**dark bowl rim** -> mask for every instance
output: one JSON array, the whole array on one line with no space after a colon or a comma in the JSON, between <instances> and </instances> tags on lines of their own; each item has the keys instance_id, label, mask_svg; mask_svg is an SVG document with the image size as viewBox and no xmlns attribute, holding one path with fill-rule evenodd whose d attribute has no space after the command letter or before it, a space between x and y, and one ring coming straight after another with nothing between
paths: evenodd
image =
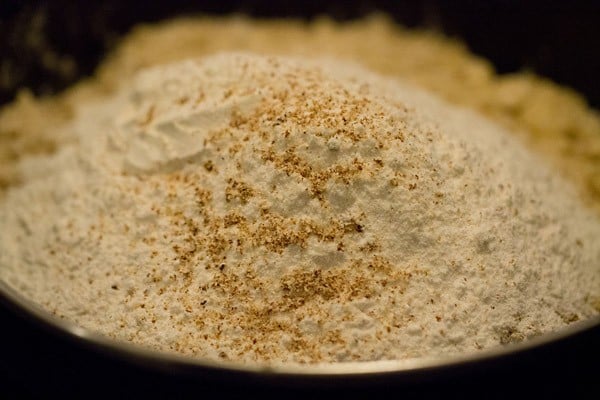
<instances>
[{"instance_id":1,"label":"dark bowl rim","mask_svg":"<svg viewBox=\"0 0 600 400\"><path fill-rule=\"evenodd\" d=\"M396 378L436 373L451 369L476 366L510 356L515 356L585 332L600 327L600 315L584 320L575 322L562 329L548 333L517 343L513 343L484 350L458 355L409 359L298 365L292 364L252 364L230 361L220 361L157 351L141 346L115 340L81 327L70 321L58 318L24 297L0 278L0 301L20 316L25 317L38 326L100 353L148 368L195 374L200 372L209 373L243 375L253 378L303 379L374 378L392 375Z\"/></svg>"}]
</instances>

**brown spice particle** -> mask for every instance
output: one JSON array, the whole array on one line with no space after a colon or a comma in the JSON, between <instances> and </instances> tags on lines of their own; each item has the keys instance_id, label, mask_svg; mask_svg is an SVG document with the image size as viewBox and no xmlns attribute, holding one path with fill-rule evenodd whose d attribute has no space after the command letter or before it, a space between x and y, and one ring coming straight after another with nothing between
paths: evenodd
<instances>
[{"instance_id":1,"label":"brown spice particle","mask_svg":"<svg viewBox=\"0 0 600 400\"><path fill-rule=\"evenodd\" d=\"M213 171L214 169L214 165L212 161L211 160L207 160L203 165L205 169L209 172Z\"/></svg>"}]
</instances>

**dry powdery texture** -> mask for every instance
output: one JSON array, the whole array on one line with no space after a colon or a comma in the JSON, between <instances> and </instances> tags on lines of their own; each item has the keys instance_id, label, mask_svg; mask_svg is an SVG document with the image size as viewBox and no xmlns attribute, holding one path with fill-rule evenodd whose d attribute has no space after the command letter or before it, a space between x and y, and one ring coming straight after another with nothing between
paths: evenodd
<instances>
[{"instance_id":1,"label":"dry powdery texture","mask_svg":"<svg viewBox=\"0 0 600 400\"><path fill-rule=\"evenodd\" d=\"M377 76L357 66L332 60L271 57L242 53L225 53L143 70L105 101L81 105L66 130L77 140L62 146L54 155L23 158L19 166L25 183L8 191L0 207L0 277L52 313L119 340L200 357L248 362L309 363L397 359L467 352L529 338L598 314L600 290L600 221L582 205L574 190L505 130L470 111L454 107L406 83Z\"/></svg>"}]
</instances>

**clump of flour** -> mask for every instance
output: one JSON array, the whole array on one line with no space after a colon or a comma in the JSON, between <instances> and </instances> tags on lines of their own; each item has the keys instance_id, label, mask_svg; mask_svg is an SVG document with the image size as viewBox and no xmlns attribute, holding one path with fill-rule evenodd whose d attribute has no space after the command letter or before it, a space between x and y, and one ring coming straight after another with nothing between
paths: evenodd
<instances>
[{"instance_id":1,"label":"clump of flour","mask_svg":"<svg viewBox=\"0 0 600 400\"><path fill-rule=\"evenodd\" d=\"M466 352L525 339L597 314L600 291L600 221L583 207L570 187L500 128L470 112L453 107L409 85L379 77L357 67L333 61L223 54L145 70L106 102L81 106L69 129L78 140L49 157L26 159L21 166L25 184L10 190L0 206L0 278L53 313L111 337L163 350L203 357L250 362L335 362L402 358Z\"/></svg>"}]
</instances>

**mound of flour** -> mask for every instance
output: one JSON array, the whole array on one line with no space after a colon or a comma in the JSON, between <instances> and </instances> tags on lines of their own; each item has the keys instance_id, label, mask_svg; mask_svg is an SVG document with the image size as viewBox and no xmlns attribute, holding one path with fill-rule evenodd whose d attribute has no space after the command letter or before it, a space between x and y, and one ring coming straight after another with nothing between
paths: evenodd
<instances>
[{"instance_id":1,"label":"mound of flour","mask_svg":"<svg viewBox=\"0 0 600 400\"><path fill-rule=\"evenodd\" d=\"M404 358L472 351L536 336L598 313L600 293L600 221L580 204L572 189L503 130L471 112L453 107L413 87L374 75L353 65L333 61L264 57L248 54L225 54L145 70L104 103L82 105L68 129L78 139L50 157L27 158L21 165L26 184L10 190L0 206L0 278L54 314L117 339L194 356L250 362L334 362Z\"/></svg>"}]
</instances>

